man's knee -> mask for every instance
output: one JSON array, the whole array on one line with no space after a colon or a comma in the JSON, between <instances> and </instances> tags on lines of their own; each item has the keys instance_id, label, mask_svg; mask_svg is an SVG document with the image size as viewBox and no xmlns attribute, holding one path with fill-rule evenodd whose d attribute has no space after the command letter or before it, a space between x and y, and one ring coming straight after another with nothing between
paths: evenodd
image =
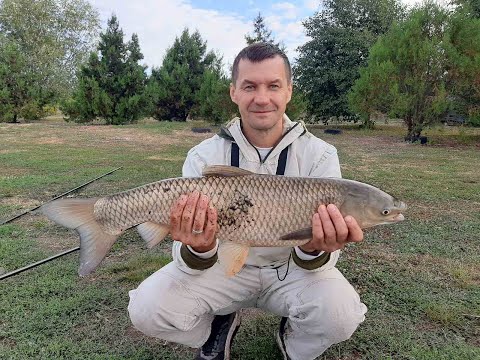
<instances>
[{"instance_id":1,"label":"man's knee","mask_svg":"<svg viewBox=\"0 0 480 360\"><path fill-rule=\"evenodd\" d=\"M198 317L193 314L198 313L199 301L188 292L183 284L168 275L157 272L149 278L148 278L136 289L129 292L130 298L128 309L131 321L135 328L149 336L162 337L162 333L181 331L188 331L195 326Z\"/></svg>"},{"instance_id":2,"label":"man's knee","mask_svg":"<svg viewBox=\"0 0 480 360\"><path fill-rule=\"evenodd\" d=\"M349 339L360 324L365 318L365 314L367 310L366 306L361 302L358 294L349 283L338 282L337 284L329 284L328 290L323 286L315 288L313 286L308 295L304 295L298 314L301 319L298 324L302 330L329 338L332 344L336 343Z\"/></svg>"}]
</instances>

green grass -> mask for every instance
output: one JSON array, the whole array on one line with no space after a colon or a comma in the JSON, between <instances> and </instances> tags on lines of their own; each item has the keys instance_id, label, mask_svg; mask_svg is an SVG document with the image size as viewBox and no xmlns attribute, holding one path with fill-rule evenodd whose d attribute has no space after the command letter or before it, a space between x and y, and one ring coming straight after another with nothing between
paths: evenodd
<instances>
[{"instance_id":1,"label":"green grass","mask_svg":"<svg viewBox=\"0 0 480 360\"><path fill-rule=\"evenodd\" d=\"M337 266L357 290L369 309L366 320L350 340L333 346L319 359L480 359L480 137L478 130L437 127L426 130L429 146L403 143L404 129L398 126L383 125L374 130L359 130L352 126L342 127L343 133L337 136L324 134L322 127L312 127L312 132L336 146L339 152L344 177L374 184L409 204L405 222L392 226L379 227L367 230L364 243L347 246ZM171 259L169 240L148 251L135 231L127 231L114 246L105 261L94 274L80 279L77 274L78 253L74 253L0 282L0 359L148 359L181 360L192 358L193 349L144 336L131 326L127 313L128 291ZM77 196L99 196L124 190L163 178L178 176L188 149L210 135L192 133L189 127L206 125L147 121L127 126L84 126L55 121L43 121L38 123L17 125L0 124L0 220L33 207L118 166L122 169L78 191ZM79 245L76 233L52 224L35 212L0 228L0 268L10 271ZM257 311L245 311L242 325L233 345L233 360L280 359L273 335L279 321L275 316Z\"/></svg>"}]
</instances>

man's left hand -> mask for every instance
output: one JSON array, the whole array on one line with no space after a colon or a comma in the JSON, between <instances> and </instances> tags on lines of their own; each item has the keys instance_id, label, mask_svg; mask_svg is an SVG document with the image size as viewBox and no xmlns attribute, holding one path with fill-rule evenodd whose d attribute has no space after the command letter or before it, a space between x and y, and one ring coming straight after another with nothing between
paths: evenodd
<instances>
[{"instance_id":1,"label":"man's left hand","mask_svg":"<svg viewBox=\"0 0 480 360\"><path fill-rule=\"evenodd\" d=\"M320 205L317 213L314 214L312 220L312 230L313 236L312 240L305 244L300 246L301 250L307 253L313 253L322 251L329 252L333 252L339 249L343 249L346 244L350 242L359 242L363 240L363 232L355 219L351 216L343 217L338 208L332 204L327 205Z\"/></svg>"}]
</instances>

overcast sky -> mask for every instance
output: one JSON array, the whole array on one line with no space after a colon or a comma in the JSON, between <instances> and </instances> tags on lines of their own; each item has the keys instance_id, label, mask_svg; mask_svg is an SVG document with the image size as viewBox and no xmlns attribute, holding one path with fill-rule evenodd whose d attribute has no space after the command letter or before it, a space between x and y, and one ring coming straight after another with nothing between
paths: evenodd
<instances>
[{"instance_id":1,"label":"overcast sky","mask_svg":"<svg viewBox=\"0 0 480 360\"><path fill-rule=\"evenodd\" d=\"M141 49L145 58L143 62L150 67L161 65L165 50L173 44L175 37L180 35L185 26L192 30L198 29L203 39L207 41L208 50L214 49L224 56L224 62L227 66L232 63L235 56L246 44L244 37L245 33L252 33L253 27L253 20L260 11L277 42L281 40L287 48L287 54L292 62L297 55L295 49L307 40L302 23L307 17L312 16L319 8L321 0L292 0L288 1L266 0L261 1L251 0L240 1L196 0L89 0L98 9L102 22L102 28L105 29L108 18L114 13L117 17L126 37L130 39L132 33L138 33ZM405 3L411 4L421 0L401 0Z\"/></svg>"}]
</instances>

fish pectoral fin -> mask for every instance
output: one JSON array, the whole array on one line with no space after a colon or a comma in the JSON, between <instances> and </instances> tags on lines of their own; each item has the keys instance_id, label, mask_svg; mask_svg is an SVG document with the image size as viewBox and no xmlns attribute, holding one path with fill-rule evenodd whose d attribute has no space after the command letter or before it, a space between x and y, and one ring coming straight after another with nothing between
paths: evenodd
<instances>
[{"instance_id":1,"label":"fish pectoral fin","mask_svg":"<svg viewBox=\"0 0 480 360\"><path fill-rule=\"evenodd\" d=\"M151 222L146 222L138 225L137 230L142 238L144 239L146 243L148 248L150 249L156 245L164 239L168 234L170 230L168 226Z\"/></svg>"},{"instance_id":2,"label":"fish pectoral fin","mask_svg":"<svg viewBox=\"0 0 480 360\"><path fill-rule=\"evenodd\" d=\"M284 235L280 237L280 240L296 240L311 239L313 236L312 231L312 227L306 227L308 228L301 229Z\"/></svg>"},{"instance_id":3,"label":"fish pectoral fin","mask_svg":"<svg viewBox=\"0 0 480 360\"><path fill-rule=\"evenodd\" d=\"M233 276L239 272L242 268L246 261L250 247L249 246L231 242L229 241L225 241L220 244L218 251L219 261L221 265L225 268L227 276Z\"/></svg>"},{"instance_id":4,"label":"fish pectoral fin","mask_svg":"<svg viewBox=\"0 0 480 360\"><path fill-rule=\"evenodd\" d=\"M202 172L202 176L221 176L225 177L244 176L254 175L254 173L247 170L241 169L233 166L219 165L211 165L204 168Z\"/></svg>"}]
</instances>

